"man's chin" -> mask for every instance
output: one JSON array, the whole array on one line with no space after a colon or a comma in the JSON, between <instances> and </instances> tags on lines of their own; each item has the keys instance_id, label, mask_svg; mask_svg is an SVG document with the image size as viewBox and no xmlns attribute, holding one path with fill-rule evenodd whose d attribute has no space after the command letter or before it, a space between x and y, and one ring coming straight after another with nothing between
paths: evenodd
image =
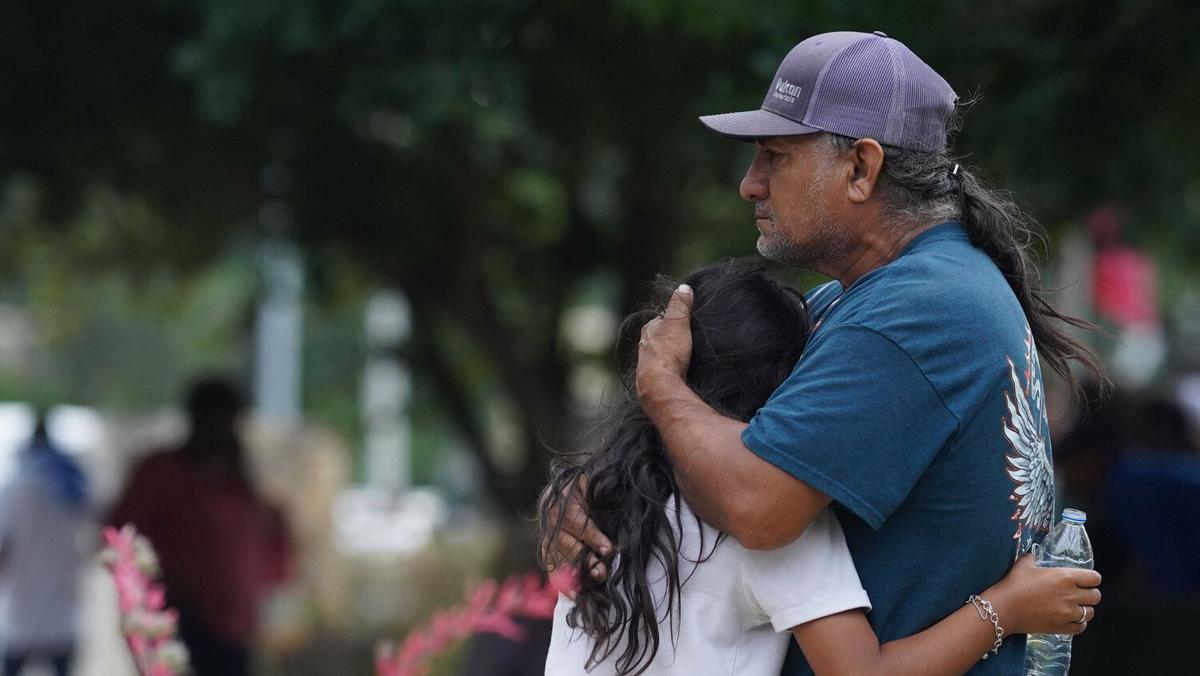
<instances>
[{"instance_id":1,"label":"man's chin","mask_svg":"<svg viewBox=\"0 0 1200 676\"><path fill-rule=\"evenodd\" d=\"M778 243L765 235L760 234L756 244L757 252L764 258L774 262L787 264L789 257L784 249L778 245Z\"/></svg>"},{"instance_id":2,"label":"man's chin","mask_svg":"<svg viewBox=\"0 0 1200 676\"><path fill-rule=\"evenodd\" d=\"M764 239L763 235L760 234L756 242L756 249L760 256L769 260L770 260L769 252L765 245Z\"/></svg>"},{"instance_id":3,"label":"man's chin","mask_svg":"<svg viewBox=\"0 0 1200 676\"><path fill-rule=\"evenodd\" d=\"M811 265L799 248L789 242L785 245L781 246L777 240L760 235L757 242L757 251L764 259L784 265L798 267L812 270Z\"/></svg>"}]
</instances>

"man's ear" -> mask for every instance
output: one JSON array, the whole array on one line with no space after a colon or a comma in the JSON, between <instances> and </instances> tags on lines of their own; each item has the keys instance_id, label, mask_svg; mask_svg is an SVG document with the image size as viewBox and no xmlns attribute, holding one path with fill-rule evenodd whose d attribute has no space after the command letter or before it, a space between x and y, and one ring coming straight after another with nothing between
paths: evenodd
<instances>
[{"instance_id":1,"label":"man's ear","mask_svg":"<svg viewBox=\"0 0 1200 676\"><path fill-rule=\"evenodd\" d=\"M884 160L884 152L880 144L873 139L865 138L855 141L851 149L849 158L852 164L852 172L847 188L847 197L851 202L861 204L867 202L877 187Z\"/></svg>"}]
</instances>

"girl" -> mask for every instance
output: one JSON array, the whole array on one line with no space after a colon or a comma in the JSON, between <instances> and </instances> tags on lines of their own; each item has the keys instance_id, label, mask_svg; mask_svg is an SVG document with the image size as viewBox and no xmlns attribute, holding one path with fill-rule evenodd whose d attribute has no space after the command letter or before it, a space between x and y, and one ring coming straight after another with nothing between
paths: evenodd
<instances>
[{"instance_id":1,"label":"girl","mask_svg":"<svg viewBox=\"0 0 1200 676\"><path fill-rule=\"evenodd\" d=\"M632 383L640 328L655 312L645 310L625 320L618 343L618 363L626 393L597 428L591 451L557 461L546 495L558 495L582 485L586 511L619 551L608 578L600 583L584 575L577 598L558 602L546 671L547 675L586 674L780 674L791 632L818 676L845 674L955 674L964 672L999 643L1001 634L1045 632L1076 634L1100 592L1080 587L1099 584L1094 572L1034 568L1029 556L1021 560L1006 577L936 625L916 635L880 645L865 615L871 604L860 583L836 517L827 510L796 542L774 551L749 551L699 520L677 496L673 470L658 433L639 407ZM726 263L699 269L686 279L695 294L692 312L693 353L686 379L695 392L718 412L747 422L789 374L799 358L812 326L802 296L747 263ZM560 526L556 509L544 500L538 515L548 542ZM586 570L586 550L575 564Z\"/></svg>"}]
</instances>

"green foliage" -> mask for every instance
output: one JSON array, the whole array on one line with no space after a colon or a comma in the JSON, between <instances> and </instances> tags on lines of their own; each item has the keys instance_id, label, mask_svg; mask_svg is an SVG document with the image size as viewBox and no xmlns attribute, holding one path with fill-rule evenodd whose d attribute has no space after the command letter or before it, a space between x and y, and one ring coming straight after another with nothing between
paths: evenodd
<instances>
[{"instance_id":1,"label":"green foliage","mask_svg":"<svg viewBox=\"0 0 1200 676\"><path fill-rule=\"evenodd\" d=\"M10 397L96 405L122 410L143 410L169 404L181 393L185 379L201 371L235 371L244 355L230 348L242 344L240 314L252 299L253 281L245 276L246 253L235 248L201 274L184 275L157 255L156 243L170 237L170 230L138 196L123 195L97 184L86 191L79 210L61 232L38 220L37 191L23 180L9 181L1 227L6 236L4 278L10 301L30 309L29 319L42 356L32 363L9 363L1 367Z\"/></svg>"}]
</instances>

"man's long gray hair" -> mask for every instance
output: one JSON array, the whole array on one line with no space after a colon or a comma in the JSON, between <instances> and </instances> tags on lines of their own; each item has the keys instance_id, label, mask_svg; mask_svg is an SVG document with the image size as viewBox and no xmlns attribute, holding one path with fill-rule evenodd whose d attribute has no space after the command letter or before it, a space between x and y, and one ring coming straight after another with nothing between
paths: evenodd
<instances>
[{"instance_id":1,"label":"man's long gray hair","mask_svg":"<svg viewBox=\"0 0 1200 676\"><path fill-rule=\"evenodd\" d=\"M1017 205L1007 191L992 189L971 170L955 162L949 148L933 152L884 146L885 155L880 186L884 203L896 222L914 226L956 220L962 223L973 244L989 256L1003 274L1020 303L1029 324L1039 355L1065 382L1077 398L1082 393L1081 385L1069 368L1072 361L1082 364L1105 389L1109 381L1098 358L1088 347L1068 333L1063 325L1084 329L1096 329L1090 322L1060 313L1046 299L1032 245L1040 230L1038 224ZM826 142L836 151L848 151L856 139L826 133Z\"/></svg>"}]
</instances>

